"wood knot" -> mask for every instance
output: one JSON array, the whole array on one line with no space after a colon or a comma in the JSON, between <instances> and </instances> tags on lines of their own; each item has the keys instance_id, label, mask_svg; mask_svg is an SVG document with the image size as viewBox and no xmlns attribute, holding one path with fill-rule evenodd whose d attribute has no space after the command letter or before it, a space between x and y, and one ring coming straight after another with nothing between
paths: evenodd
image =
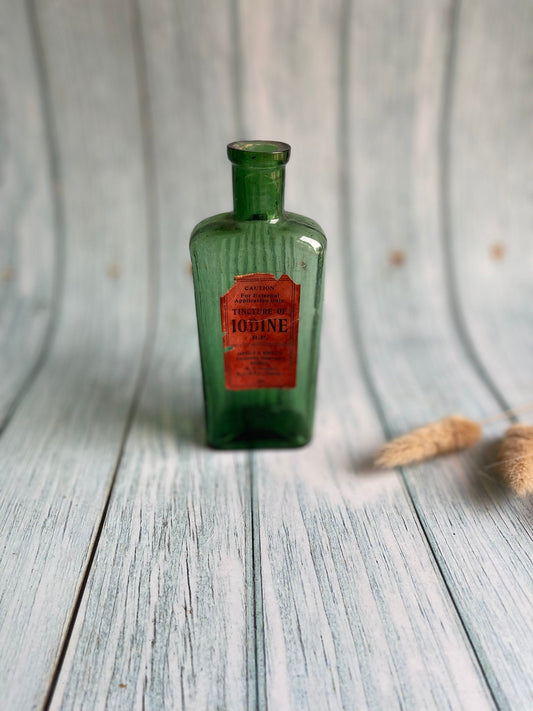
<instances>
[{"instance_id":1,"label":"wood knot","mask_svg":"<svg viewBox=\"0 0 533 711\"><path fill-rule=\"evenodd\" d=\"M115 263L112 263L107 266L106 272L109 278L116 280L121 276L121 269L119 264Z\"/></svg>"},{"instance_id":2,"label":"wood knot","mask_svg":"<svg viewBox=\"0 0 533 711\"><path fill-rule=\"evenodd\" d=\"M502 243L496 243L491 246L489 253L491 258L495 261L501 261L505 257L506 251L506 246Z\"/></svg>"},{"instance_id":3,"label":"wood knot","mask_svg":"<svg viewBox=\"0 0 533 711\"><path fill-rule=\"evenodd\" d=\"M13 281L15 274L15 270L11 267L5 267L0 270L0 279L5 282L9 282Z\"/></svg>"},{"instance_id":4,"label":"wood knot","mask_svg":"<svg viewBox=\"0 0 533 711\"><path fill-rule=\"evenodd\" d=\"M406 258L405 253L401 250L397 249L390 252L389 257L389 263L393 266L400 266L404 264Z\"/></svg>"}]
</instances>

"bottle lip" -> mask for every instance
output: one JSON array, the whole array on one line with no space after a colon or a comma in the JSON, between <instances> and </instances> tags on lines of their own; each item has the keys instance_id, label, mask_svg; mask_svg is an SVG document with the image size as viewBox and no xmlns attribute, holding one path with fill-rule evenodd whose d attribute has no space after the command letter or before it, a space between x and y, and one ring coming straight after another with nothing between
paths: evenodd
<instances>
[{"instance_id":1,"label":"bottle lip","mask_svg":"<svg viewBox=\"0 0 533 711\"><path fill-rule=\"evenodd\" d=\"M242 140L229 143L227 147L227 154L230 161L236 165L244 165L251 168L256 167L260 167L277 166L286 164L290 157L291 148L289 144L283 142L267 140Z\"/></svg>"}]
</instances>

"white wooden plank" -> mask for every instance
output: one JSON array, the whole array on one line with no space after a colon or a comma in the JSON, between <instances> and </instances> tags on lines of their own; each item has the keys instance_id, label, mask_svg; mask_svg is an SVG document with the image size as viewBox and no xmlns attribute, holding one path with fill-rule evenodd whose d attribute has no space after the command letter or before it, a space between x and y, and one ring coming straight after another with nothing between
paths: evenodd
<instances>
[{"instance_id":1,"label":"white wooden plank","mask_svg":"<svg viewBox=\"0 0 533 711\"><path fill-rule=\"evenodd\" d=\"M532 286L533 251L531 241L533 218L531 187L533 183L533 127L529 117L533 106L532 55L533 8L526 2L516 2L504 10L495 2L465 4L458 17L456 61L453 80L449 138L450 231L447 236L453 249L454 270L458 288L459 309L478 358L503 400L513 406L533 399L533 380L530 366L533 343ZM491 674L496 678L500 693L510 708L528 707L533 703L533 682L527 671L533 667L532 621L533 617L533 556L531 544L531 503L531 499L515 504L509 512L507 525L502 533L510 541L498 554L508 564L495 581L495 601L500 615L492 617L485 633L488 645L494 646ZM525 421L533 422L533 413L523 415ZM492 496L497 495L498 488L490 488ZM489 434L502 427L487 429ZM494 469L487 469L487 474L494 475ZM508 571L514 576L505 581Z\"/></svg>"},{"instance_id":2,"label":"white wooden plank","mask_svg":"<svg viewBox=\"0 0 533 711\"><path fill-rule=\"evenodd\" d=\"M444 100L448 79L441 61L435 59L453 49L438 28L453 17L450 3L412 5L357 2L354 7L351 37L349 124L350 195L345 208L347 216L346 246L352 241L350 269L356 301L357 329L369 379L385 423L393 435L457 410L476 419L499 408L458 337L458 324L452 321L441 234L442 165ZM504 708L527 707L531 701L531 686L522 662L531 655L532 579L528 506L515 501L483 476L471 455L465 454L406 470L405 477L413 502L498 704ZM463 28L462 46L479 45L474 25ZM478 88L473 76L468 91L474 93ZM484 141L482 150L490 154L491 146ZM470 237L467 233L460 234L461 243ZM400 250L404 261L392 257ZM485 58L477 54L477 61L484 64ZM462 115L457 105L457 122ZM379 10L380 22L374 20Z\"/></svg>"},{"instance_id":3,"label":"white wooden plank","mask_svg":"<svg viewBox=\"0 0 533 711\"><path fill-rule=\"evenodd\" d=\"M533 125L529 118L533 102L533 83L531 65L531 31L533 27L533 9L529 2L517 2L503 13L497 3L470 3L462 9L459 18L449 137L450 236L452 240L455 269L465 318L479 357L487 367L500 392L513 404L533 400L533 378L530 372L529 361L533 346L531 321L533 250L531 242L533 215L531 188L533 181Z\"/></svg>"},{"instance_id":4,"label":"white wooden plank","mask_svg":"<svg viewBox=\"0 0 533 711\"><path fill-rule=\"evenodd\" d=\"M345 125L338 109L344 105L346 34L347 22L361 23L360 7L350 17L346 3L315 3L292 7L290 18L280 23L287 10L281 3L256 6L241 2L243 97L246 135L263 135L290 141L295 150L287 171L287 205L319 220L330 237L317 423L314 443L303 451L254 454L254 495L258 528L255 542L260 552L260 605L263 610L265 671L260 708L291 709L492 708L492 702L459 619L397 474L370 472L370 459L383 437L366 388L351 338L349 310L346 303L344 260L348 257L340 237L342 180L345 169ZM433 31L436 46L429 53L429 73L436 75L442 70L446 32L442 6L414 12L423 40L426 27ZM383 3L375 15L368 9L368 22L396 27Z\"/></svg>"},{"instance_id":5,"label":"white wooden plank","mask_svg":"<svg viewBox=\"0 0 533 711\"><path fill-rule=\"evenodd\" d=\"M42 705L68 624L110 485L140 369L147 319L147 236L138 101L125 3L74 3L39 2L35 9L41 34L58 145L58 159L64 180L61 190L66 226L66 263L64 300L56 335L48 361L0 441L0 484L1 492L0 533L3 543L0 574L0 686L4 708L24 709Z\"/></svg>"},{"instance_id":6,"label":"white wooden plank","mask_svg":"<svg viewBox=\"0 0 533 711\"><path fill-rule=\"evenodd\" d=\"M53 190L51 183L53 158L47 143L47 120L39 83L38 57L32 43L31 30L26 20L24 4L1 2L0 7L0 101L1 113L0 154L2 177L0 181L0 431L4 427L38 366L48 345L60 282L60 272L57 255L55 227L57 216L54 209Z\"/></svg>"},{"instance_id":7,"label":"white wooden plank","mask_svg":"<svg viewBox=\"0 0 533 711\"><path fill-rule=\"evenodd\" d=\"M141 4L142 34L138 36L138 52L147 56L149 139L153 152L161 242L160 309L155 348L145 387L127 445L92 569L51 707L64 709L103 708L236 709L255 708L253 601L251 595L251 559L248 454L216 453L204 447L202 394L188 240L193 224L208 212L223 209L231 192L224 144L233 137L234 111L231 84L231 30L228 3L181 4L162 0Z\"/></svg>"}]
</instances>

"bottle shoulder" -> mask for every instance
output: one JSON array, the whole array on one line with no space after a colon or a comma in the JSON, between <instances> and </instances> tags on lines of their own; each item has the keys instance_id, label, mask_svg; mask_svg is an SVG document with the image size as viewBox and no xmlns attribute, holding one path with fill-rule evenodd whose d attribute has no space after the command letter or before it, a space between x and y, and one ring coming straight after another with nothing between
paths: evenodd
<instances>
[{"instance_id":1,"label":"bottle shoulder","mask_svg":"<svg viewBox=\"0 0 533 711\"><path fill-rule=\"evenodd\" d=\"M256 235L260 234L262 239L268 236L273 238L277 236L287 239L292 239L301 241L318 253L325 251L327 242L324 232L318 223L310 218L291 212L284 212L282 217L278 220L268 221L244 221L236 220L233 213L229 212L214 215L203 220L196 225L191 233L190 244L191 248L210 240L222 237L232 238L247 235L253 231ZM255 229L259 223L264 228L259 231Z\"/></svg>"},{"instance_id":2,"label":"bottle shoulder","mask_svg":"<svg viewBox=\"0 0 533 711\"><path fill-rule=\"evenodd\" d=\"M208 217L196 224L191 233L191 243L200 236L218 232L229 232L234 231L237 224L232 213L227 212L218 214Z\"/></svg>"},{"instance_id":3,"label":"bottle shoulder","mask_svg":"<svg viewBox=\"0 0 533 711\"><path fill-rule=\"evenodd\" d=\"M302 232L302 235L307 234L315 239L325 248L327 243L327 239L324 231L320 225L313 219L296 213L286 212L284 214L285 221L296 229Z\"/></svg>"}]
</instances>

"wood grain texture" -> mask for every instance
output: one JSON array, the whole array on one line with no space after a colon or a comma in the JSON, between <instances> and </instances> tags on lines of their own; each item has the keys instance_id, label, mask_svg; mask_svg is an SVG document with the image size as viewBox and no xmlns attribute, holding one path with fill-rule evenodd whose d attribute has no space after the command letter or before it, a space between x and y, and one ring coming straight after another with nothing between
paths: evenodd
<instances>
[{"instance_id":1,"label":"wood grain texture","mask_svg":"<svg viewBox=\"0 0 533 711\"><path fill-rule=\"evenodd\" d=\"M259 658L264 660L264 675L259 675L261 708L286 709L492 708L492 702L463 629L398 475L372 471L370 459L384 437L369 397L351 339L346 292L343 244L339 238L342 183L344 176L345 127L338 113L346 90L343 63L348 38L343 29L350 18L346 4L316 3L292 9L291 20L281 26L282 4L252 8L243 1L240 14L245 135L278 137L293 144L293 156L287 170L287 206L319 219L329 236L327 281L320 386L315 439L310 447L297 452L254 453L254 500L260 588L258 607L262 612ZM442 68L442 58L431 65L432 72ZM430 20L444 33L437 17ZM280 71L271 67L274 56Z\"/></svg>"},{"instance_id":2,"label":"wood grain texture","mask_svg":"<svg viewBox=\"0 0 533 711\"><path fill-rule=\"evenodd\" d=\"M117 460L138 377L147 320L148 289L146 215L138 104L130 37L122 30L129 20L123 3L70 4L68 10L53 2L39 2L33 20L40 35L48 75L63 183L61 193L66 227L64 298L56 335L47 361L0 441L1 489L0 533L3 543L0 577L0 636L10 644L1 644L1 694L5 708L32 708L43 703L94 541Z\"/></svg>"},{"instance_id":3,"label":"wood grain texture","mask_svg":"<svg viewBox=\"0 0 533 711\"><path fill-rule=\"evenodd\" d=\"M161 314L152 366L118 479L52 707L97 706L104 697L111 706L151 704L180 708L243 707L312 708L317 699L328 708L343 708L351 699L373 708L415 699L423 704L469 696L482 708L491 706L446 592L396 475L368 476L354 489L351 470L357 451L342 443L346 428L341 412L350 412L356 438L379 442L379 427L367 401L352 394L341 411L323 395L322 438L307 452L256 455L253 491L249 491L247 456L194 451L201 433L197 420L201 405L190 283L175 280L176 266L186 272L186 242L175 241L188 214L201 217L206 193L223 208L229 184L227 167L205 149L201 153L180 143L180 131L198 132L203 143L213 130L210 113L198 124L198 108L215 90L219 108L226 107L226 131L240 118L226 102L233 97L229 67L218 63L217 75L201 51L219 36L221 17L211 19L201 8L186 18L199 34L186 34L174 7L142 5L142 32L145 39L161 224ZM359 375L335 360L330 363L326 382L338 389L338 400L363 388ZM366 535L356 514L360 505L375 526L371 541L380 549L387 572L399 567L393 579L374 570L375 548L357 538ZM350 347L342 328L343 310L332 309L333 322L329 332L335 353ZM202 185L202 192L177 183L176 161L185 160ZM402 541L389 551L380 544L378 530L384 525ZM406 642L399 649L388 624L391 616L400 619ZM436 660L425 684L420 684L419 671L428 656ZM431 592L409 599L421 575ZM212 154L221 153L231 134L213 139ZM184 91L192 95L191 113L179 111ZM325 656L315 631L318 620L326 641ZM386 590L395 591L393 606L373 598L388 599ZM244 587L255 575L255 598ZM366 576L362 593L354 583L359 575ZM149 581L142 574L155 554ZM392 519L383 513L386 501L394 508ZM181 67L176 81L165 68ZM420 636L424 641L414 654L411 644ZM340 300L339 290L333 285L332 304ZM193 83L187 69L193 66L198 74ZM334 271L338 276L340 255L337 250ZM255 572L249 560L254 543ZM332 197L320 194L324 208ZM181 342L175 341L175 328L180 328ZM109 630L104 644L99 629ZM124 587L119 583L126 578L135 582ZM341 554L332 553L341 540ZM345 607L337 610L337 595ZM311 158L322 163L323 153ZM338 166L330 166L333 180ZM439 621L447 620L445 633Z\"/></svg>"},{"instance_id":4,"label":"wood grain texture","mask_svg":"<svg viewBox=\"0 0 533 711\"><path fill-rule=\"evenodd\" d=\"M229 6L221 2L215 11L205 3L181 4L161 0L142 4L135 17L139 73L147 116L148 141L160 245L160 304L156 340L147 380L121 464L95 558L51 708L255 709L255 670L250 523L248 455L209 451L204 444L202 393L188 242L194 224L205 215L206 205L222 208L231 182L227 178L225 145L233 135L234 112L231 85L231 35Z\"/></svg>"},{"instance_id":5,"label":"wood grain texture","mask_svg":"<svg viewBox=\"0 0 533 711\"><path fill-rule=\"evenodd\" d=\"M480 369L504 402L512 406L533 400L533 382L530 365L533 343L532 284L533 250L531 240L533 213L531 190L533 183L533 127L528 117L533 106L532 44L533 10L529 2L516 2L502 13L497 3L465 3L458 15L456 49L451 101L448 148L449 231L447 235L456 287L456 305L463 328L480 364ZM533 682L527 671L533 664L533 574L531 536L532 503L530 498L523 501L514 501L501 534L508 540L494 561L501 570L499 558L508 559L513 576L512 582L496 575L493 593L499 612L486 631L487 642L494 650L491 655L491 676L501 696L511 709L533 704ZM525 421L533 422L533 415L530 411L522 416ZM487 429L489 435L497 434L499 427Z\"/></svg>"},{"instance_id":6,"label":"wood grain texture","mask_svg":"<svg viewBox=\"0 0 533 711\"><path fill-rule=\"evenodd\" d=\"M533 52L530 41L533 24L533 10L528 2L517 2L501 15L496 3L465 4L458 15L456 49L451 91L450 124L448 134L449 239L460 302L457 306L480 359L499 392L512 405L533 399L533 379L529 367L529 358L533 348L531 314L533 250L531 246L533 207L531 188L533 181L533 126L528 119L533 103Z\"/></svg>"},{"instance_id":7,"label":"wood grain texture","mask_svg":"<svg viewBox=\"0 0 533 711\"><path fill-rule=\"evenodd\" d=\"M383 439L455 411L477 419L493 413L502 403L530 397L531 150L531 9L525 0L515 0L511 12L493 2L346 0L287 3L120 0L86 3L45 0L18 7L1 1L2 57L16 58L16 69L0 64L0 160L0 268L5 265L5 296L0 297L0 368L0 421L15 412L0 440L0 690L5 708L280 709L529 708L533 692L527 672L533 661L530 502L515 500L486 473L487 452L481 448L397 473L371 471L369 459ZM287 207L318 219L330 240L323 346L315 440L303 451L217 453L205 449L199 364L188 248L189 231L200 218L230 208L230 168L223 149L229 140L260 137L287 140L294 148L288 171ZM53 325L64 275L64 297Z\"/></svg>"},{"instance_id":8,"label":"wood grain texture","mask_svg":"<svg viewBox=\"0 0 533 711\"><path fill-rule=\"evenodd\" d=\"M454 19L454 5L427 3L415 11L407 2L389 6L357 2L354 6L350 45L348 118L350 170L345 245L350 250L358 341L365 360L365 369L384 423L390 433L396 435L456 410L474 418L493 413L499 406L470 357L449 304L449 288L442 245L442 150L449 63L442 61L452 50L453 37L439 31ZM479 463L486 454L456 456L403 471L417 513L499 706L518 709L530 703L529 680L524 677L523 657L529 654L531 607L531 567L528 507L515 501L485 475ZM402 30L391 39L390 26L401 24ZM402 252L403 261L390 259L395 252Z\"/></svg>"},{"instance_id":9,"label":"wood grain texture","mask_svg":"<svg viewBox=\"0 0 533 711\"><path fill-rule=\"evenodd\" d=\"M40 84L39 51L33 44L32 29L26 18L24 3L0 3L0 109L1 117L0 142L0 431L4 427L40 366L49 344L59 293L61 278L58 250L61 235L58 230L58 216L54 200L55 187L51 182L54 178L52 147L47 144L49 131L47 112Z\"/></svg>"}]
</instances>

